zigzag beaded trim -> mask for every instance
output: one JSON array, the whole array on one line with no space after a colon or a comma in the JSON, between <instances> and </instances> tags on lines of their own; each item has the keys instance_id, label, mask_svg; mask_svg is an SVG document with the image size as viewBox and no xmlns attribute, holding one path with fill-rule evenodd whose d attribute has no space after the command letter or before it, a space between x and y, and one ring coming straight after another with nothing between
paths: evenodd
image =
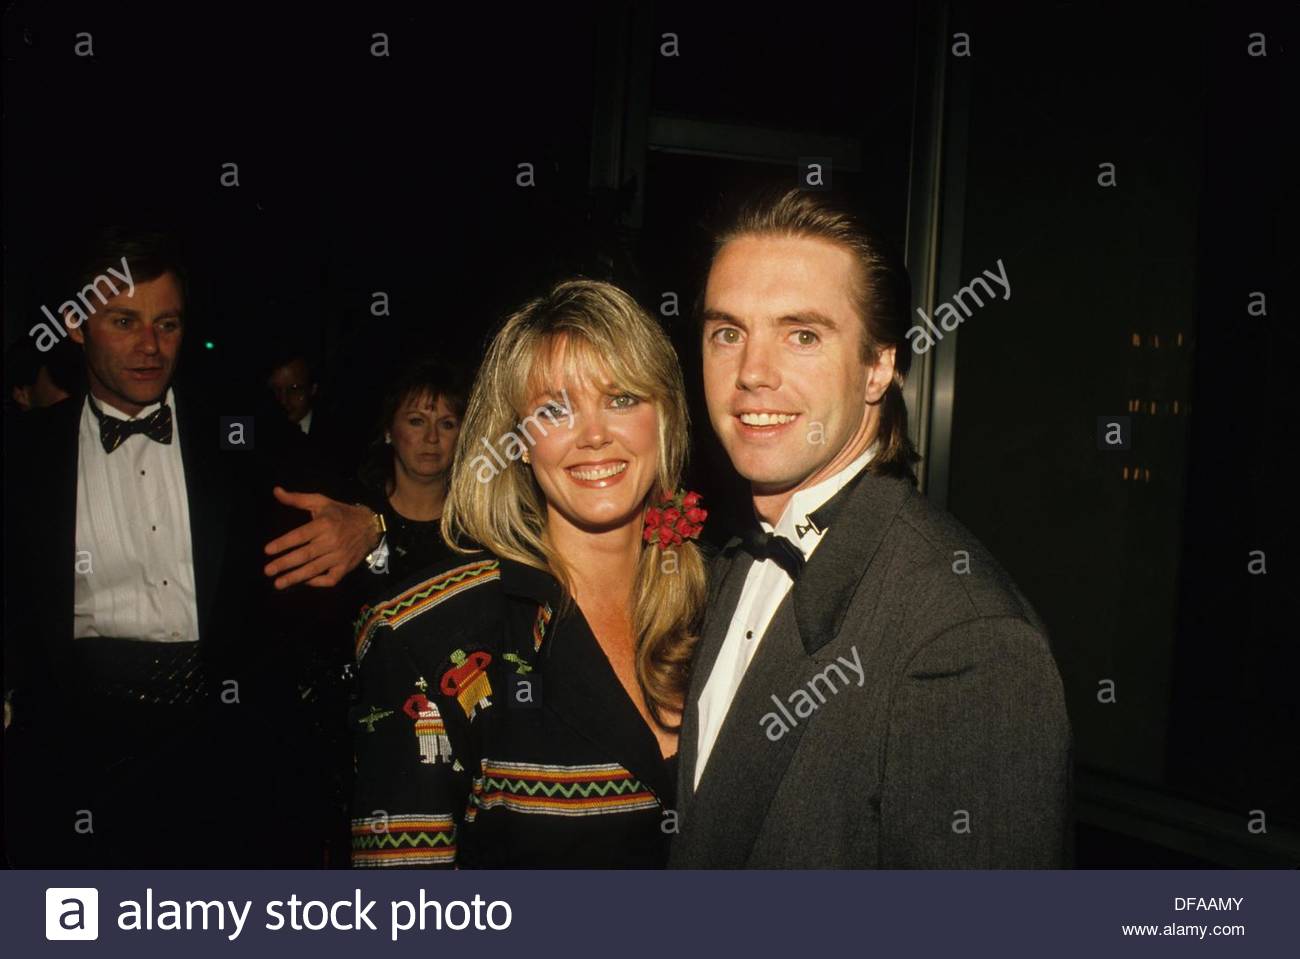
<instances>
[{"instance_id":1,"label":"zigzag beaded trim","mask_svg":"<svg viewBox=\"0 0 1300 959\"><path fill-rule=\"evenodd\" d=\"M416 585L393 598L372 606L363 607L355 625L355 655L358 663L363 659L375 631L382 626L395 628L460 592L471 587L500 579L499 560L483 560L455 568Z\"/></svg>"},{"instance_id":2,"label":"zigzag beaded trim","mask_svg":"<svg viewBox=\"0 0 1300 959\"><path fill-rule=\"evenodd\" d=\"M475 779L466 821L473 822L478 811L499 807L522 814L542 814L575 817L627 812L657 808L660 804L658 798L626 769L618 764L577 765L571 766L500 762L485 759L481 761L482 775Z\"/></svg>"},{"instance_id":3,"label":"zigzag beaded trim","mask_svg":"<svg viewBox=\"0 0 1300 959\"><path fill-rule=\"evenodd\" d=\"M371 867L446 864L454 863L457 851L455 823L450 815L407 814L388 816L383 815L354 818L351 822L352 867Z\"/></svg>"}]
</instances>

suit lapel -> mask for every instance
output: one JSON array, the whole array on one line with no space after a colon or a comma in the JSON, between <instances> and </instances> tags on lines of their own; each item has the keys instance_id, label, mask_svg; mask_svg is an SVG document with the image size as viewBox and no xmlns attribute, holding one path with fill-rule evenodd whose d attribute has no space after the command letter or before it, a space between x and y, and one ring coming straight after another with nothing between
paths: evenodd
<instances>
[{"instance_id":1,"label":"suit lapel","mask_svg":"<svg viewBox=\"0 0 1300 959\"><path fill-rule=\"evenodd\" d=\"M77 495L79 471L80 424L84 401L83 397L77 396L60 404L58 425L49 432L54 443L48 474L54 481L46 492L52 499L47 514L52 522L49 537L49 547L41 552L46 571L34 581L56 584L57 595L51 597L52 619L51 653L55 662L64 663L71 651L70 644L73 638L75 595L75 565L68 562L69 558L76 556ZM44 538L38 529L36 538L39 543Z\"/></svg>"},{"instance_id":2,"label":"suit lapel","mask_svg":"<svg viewBox=\"0 0 1300 959\"><path fill-rule=\"evenodd\" d=\"M796 619L806 652L812 656L839 633L852 598L895 516L914 491L910 482L902 479L863 474L816 512L828 530L792 589Z\"/></svg>"},{"instance_id":3,"label":"suit lapel","mask_svg":"<svg viewBox=\"0 0 1300 959\"><path fill-rule=\"evenodd\" d=\"M674 860L687 865L731 866L746 862L810 717L799 717L788 700L835 659L816 654L839 633L852 598L867 571L893 518L914 490L907 480L864 475L817 512L828 531L797 581L777 609L731 704L697 790L688 788L694 777L697 703L727 631L752 561L733 562L716 601L710 605L701 652L693 673L688 709L690 753L683 752L681 795L683 801L684 832L674 844Z\"/></svg>"},{"instance_id":4,"label":"suit lapel","mask_svg":"<svg viewBox=\"0 0 1300 959\"><path fill-rule=\"evenodd\" d=\"M714 560L710 574L710 591L697 652L692 665L679 742L679 784L677 796L677 808L684 818L694 792L695 769L698 759L698 705L700 696L717 659L753 561L747 554L739 553L733 548L727 548Z\"/></svg>"},{"instance_id":5,"label":"suit lapel","mask_svg":"<svg viewBox=\"0 0 1300 959\"><path fill-rule=\"evenodd\" d=\"M747 554L729 548L715 560L712 583L700 640L700 647L693 664L687 699L688 704L696 704L720 652L753 561Z\"/></svg>"},{"instance_id":6,"label":"suit lapel","mask_svg":"<svg viewBox=\"0 0 1300 959\"><path fill-rule=\"evenodd\" d=\"M747 859L807 723L795 715L786 698L805 684L824 666L806 654L793 611L792 597L788 595L778 608L730 706L693 800L691 817L686 824L686 835L692 837L685 853L691 860L714 866L742 865Z\"/></svg>"},{"instance_id":7,"label":"suit lapel","mask_svg":"<svg viewBox=\"0 0 1300 959\"><path fill-rule=\"evenodd\" d=\"M174 389L175 415L178 427L190 522L191 546L195 572L196 596L201 638L209 637L230 522L229 507L232 499L228 473L217 446L219 438L219 421L201 411L189 394ZM237 452L226 455L251 455Z\"/></svg>"}]
</instances>

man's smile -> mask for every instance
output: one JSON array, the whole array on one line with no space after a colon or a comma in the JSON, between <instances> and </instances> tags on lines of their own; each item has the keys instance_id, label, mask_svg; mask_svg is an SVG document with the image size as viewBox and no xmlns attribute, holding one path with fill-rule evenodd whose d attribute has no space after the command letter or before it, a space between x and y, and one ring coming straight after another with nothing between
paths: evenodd
<instances>
[{"instance_id":1,"label":"man's smile","mask_svg":"<svg viewBox=\"0 0 1300 959\"><path fill-rule=\"evenodd\" d=\"M759 411L747 411L737 414L741 422L748 426L768 426L783 425L793 421L798 415L794 413Z\"/></svg>"},{"instance_id":2,"label":"man's smile","mask_svg":"<svg viewBox=\"0 0 1300 959\"><path fill-rule=\"evenodd\" d=\"M744 439L769 439L788 432L799 417L799 413L773 410L745 410L733 414L737 425L737 433Z\"/></svg>"}]
</instances>

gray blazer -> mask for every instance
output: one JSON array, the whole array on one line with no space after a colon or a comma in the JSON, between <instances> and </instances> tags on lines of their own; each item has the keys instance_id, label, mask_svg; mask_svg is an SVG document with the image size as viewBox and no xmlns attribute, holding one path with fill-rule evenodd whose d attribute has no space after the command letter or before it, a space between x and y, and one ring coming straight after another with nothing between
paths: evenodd
<instances>
[{"instance_id":1,"label":"gray blazer","mask_svg":"<svg viewBox=\"0 0 1300 959\"><path fill-rule=\"evenodd\" d=\"M1060 679L1040 619L1001 568L967 530L916 492L909 481L863 475L831 501L827 533L772 619L725 718L697 790L693 788L698 746L698 700L718 655L753 559L732 539L713 562L710 597L683 718L677 824L669 865L681 867L1046 867L1069 864L1071 838L1071 735Z\"/></svg>"}]
</instances>

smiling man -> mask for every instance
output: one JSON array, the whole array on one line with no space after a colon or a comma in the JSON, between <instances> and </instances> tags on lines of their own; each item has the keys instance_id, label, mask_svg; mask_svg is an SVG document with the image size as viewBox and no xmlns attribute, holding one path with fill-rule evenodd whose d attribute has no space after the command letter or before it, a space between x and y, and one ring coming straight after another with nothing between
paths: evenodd
<instances>
[{"instance_id":1,"label":"smiling man","mask_svg":"<svg viewBox=\"0 0 1300 959\"><path fill-rule=\"evenodd\" d=\"M701 312L704 384L710 420L737 471L751 484L756 527L729 542L711 570L712 593L684 713L678 804L681 826L671 854L674 865L780 867L1018 867L1061 865L1067 857L1070 735L1060 680L1039 618L996 562L965 529L917 494L901 386L908 367L909 286L904 268L852 216L817 194L792 191L752 201L718 232Z\"/></svg>"},{"instance_id":2,"label":"smiling man","mask_svg":"<svg viewBox=\"0 0 1300 959\"><path fill-rule=\"evenodd\" d=\"M187 320L186 271L169 236L155 232L113 229L97 234L64 288L88 290L117 266L129 282L98 286L104 293L81 311L68 299L59 317L83 355L87 393L30 413L5 438L5 694L5 826L9 861L23 865L150 865L291 864L301 861L277 845L295 826L254 837L243 821L255 796L259 811L290 793L284 786L269 798L258 779L300 698L290 678L268 676L266 646L259 650L240 618L258 610L257 541L271 490L251 452L221 449L221 413L195 388L175 381ZM349 517L355 530L352 566L371 548L369 512L319 498L321 512ZM301 805L285 819L305 820Z\"/></svg>"}]
</instances>

